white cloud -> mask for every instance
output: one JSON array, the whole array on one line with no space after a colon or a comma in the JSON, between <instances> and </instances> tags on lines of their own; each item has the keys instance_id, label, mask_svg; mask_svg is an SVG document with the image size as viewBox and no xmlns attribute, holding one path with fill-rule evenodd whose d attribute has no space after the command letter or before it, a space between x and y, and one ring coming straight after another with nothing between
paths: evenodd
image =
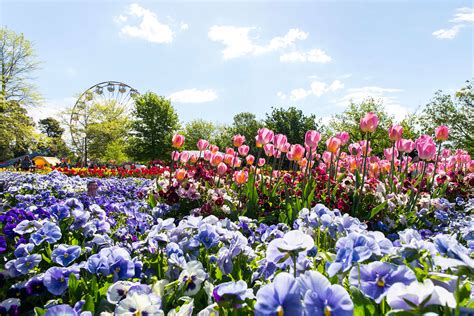
<instances>
[{"instance_id":1,"label":"white cloud","mask_svg":"<svg viewBox=\"0 0 474 316\"><path fill-rule=\"evenodd\" d=\"M183 30L187 30L189 29L189 25L187 23L181 22L180 25L180 29Z\"/></svg>"},{"instance_id":2,"label":"white cloud","mask_svg":"<svg viewBox=\"0 0 474 316\"><path fill-rule=\"evenodd\" d=\"M127 22L129 18L134 18L138 23L124 25L120 31L120 35L125 36L142 39L154 43L171 43L173 40L174 34L170 26L159 21L155 13L135 3L128 6L128 11L124 14L114 18L117 23L121 23Z\"/></svg>"},{"instance_id":3,"label":"white cloud","mask_svg":"<svg viewBox=\"0 0 474 316\"><path fill-rule=\"evenodd\" d=\"M336 101L337 105L344 107L348 106L351 101L356 103L360 103L369 98L373 98L382 102L387 112L395 117L395 119L399 121L403 119L410 111L405 107L400 104L398 97L393 95L397 93L404 91L400 89L389 88L385 88L373 86L365 86L367 87L355 88L347 89L347 93L340 100Z\"/></svg>"},{"instance_id":4,"label":"white cloud","mask_svg":"<svg viewBox=\"0 0 474 316\"><path fill-rule=\"evenodd\" d=\"M282 54L280 57L280 62L301 62L324 63L328 63L333 59L323 51L319 49L313 49L307 52L297 51Z\"/></svg>"},{"instance_id":5,"label":"white cloud","mask_svg":"<svg viewBox=\"0 0 474 316\"><path fill-rule=\"evenodd\" d=\"M220 42L225 46L222 52L224 59L230 59L240 57L247 55L258 55L290 47L297 41L306 39L309 34L298 29L290 29L284 36L274 37L268 43L263 45L256 43L254 37L251 38L251 31L256 29L253 27L240 27L225 25L213 25L208 32L208 36L211 41Z\"/></svg>"},{"instance_id":6,"label":"white cloud","mask_svg":"<svg viewBox=\"0 0 474 316\"><path fill-rule=\"evenodd\" d=\"M465 22L470 23L474 22L474 9L472 8L465 7L463 8L459 8L456 10L455 17L449 22L459 23L463 23Z\"/></svg>"},{"instance_id":7,"label":"white cloud","mask_svg":"<svg viewBox=\"0 0 474 316\"><path fill-rule=\"evenodd\" d=\"M455 24L450 28L444 28L433 32L432 35L439 39L454 39L458 35L460 30L467 25L470 25L474 23L474 8L462 7L464 8L458 8L454 14L454 18L449 21Z\"/></svg>"},{"instance_id":8,"label":"white cloud","mask_svg":"<svg viewBox=\"0 0 474 316\"><path fill-rule=\"evenodd\" d=\"M449 29L441 29L434 32L431 34L437 38L442 39L452 39L456 37L460 30L462 26L460 25L456 25Z\"/></svg>"},{"instance_id":9,"label":"white cloud","mask_svg":"<svg viewBox=\"0 0 474 316\"><path fill-rule=\"evenodd\" d=\"M199 103L210 102L218 99L218 95L213 89L209 89L201 90L194 88L190 89L187 89L171 93L168 97L171 101L179 103Z\"/></svg>"},{"instance_id":10,"label":"white cloud","mask_svg":"<svg viewBox=\"0 0 474 316\"><path fill-rule=\"evenodd\" d=\"M344 88L344 84L338 80L334 80L332 83L328 84L324 82L315 80L310 85L310 89L299 88L291 90L289 96L280 91L276 93L278 97L283 100L287 99L288 97L292 100L300 100L312 95L319 97L326 93L333 92Z\"/></svg>"}]
</instances>

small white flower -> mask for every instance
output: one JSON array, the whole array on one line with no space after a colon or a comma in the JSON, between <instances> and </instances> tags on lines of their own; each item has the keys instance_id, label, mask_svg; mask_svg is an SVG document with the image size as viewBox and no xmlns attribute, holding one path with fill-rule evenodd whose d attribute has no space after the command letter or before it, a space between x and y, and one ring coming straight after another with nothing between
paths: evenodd
<instances>
[{"instance_id":1,"label":"small white flower","mask_svg":"<svg viewBox=\"0 0 474 316\"><path fill-rule=\"evenodd\" d=\"M207 274L204 270L201 262L197 261L191 261L186 264L184 270L180 273L179 279L180 287L184 290L184 294L192 296L199 292L201 288L202 283L207 279Z\"/></svg>"}]
</instances>

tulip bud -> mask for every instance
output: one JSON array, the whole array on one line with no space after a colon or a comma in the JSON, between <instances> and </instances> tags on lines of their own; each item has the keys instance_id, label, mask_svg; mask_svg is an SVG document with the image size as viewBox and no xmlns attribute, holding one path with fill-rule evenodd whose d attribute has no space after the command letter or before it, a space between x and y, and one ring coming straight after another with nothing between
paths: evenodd
<instances>
[{"instance_id":1,"label":"tulip bud","mask_svg":"<svg viewBox=\"0 0 474 316\"><path fill-rule=\"evenodd\" d=\"M179 134L175 134L172 139L172 146L175 148L181 148L183 146L185 139L185 137L184 136Z\"/></svg>"}]
</instances>

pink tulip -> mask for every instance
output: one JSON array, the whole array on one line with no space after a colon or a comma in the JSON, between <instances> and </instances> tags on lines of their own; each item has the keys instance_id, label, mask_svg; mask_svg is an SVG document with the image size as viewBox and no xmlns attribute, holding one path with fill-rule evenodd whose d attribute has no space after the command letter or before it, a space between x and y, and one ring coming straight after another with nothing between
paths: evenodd
<instances>
[{"instance_id":1,"label":"pink tulip","mask_svg":"<svg viewBox=\"0 0 474 316\"><path fill-rule=\"evenodd\" d=\"M228 169L226 164L222 162L220 162L217 167L217 172L219 175L223 175L227 172L227 168Z\"/></svg>"},{"instance_id":2,"label":"pink tulip","mask_svg":"<svg viewBox=\"0 0 474 316\"><path fill-rule=\"evenodd\" d=\"M439 126L435 129L435 137L437 140L444 141L448 139L449 135L449 129L447 126L443 125Z\"/></svg>"},{"instance_id":3,"label":"pink tulip","mask_svg":"<svg viewBox=\"0 0 474 316\"><path fill-rule=\"evenodd\" d=\"M184 136L179 134L175 134L172 139L172 146L175 148L181 148L183 146L185 139L185 137Z\"/></svg>"},{"instance_id":4,"label":"pink tulip","mask_svg":"<svg viewBox=\"0 0 474 316\"><path fill-rule=\"evenodd\" d=\"M198 156L197 155L193 153L193 154L190 155L189 161L194 164L195 163L197 162L198 158Z\"/></svg>"},{"instance_id":5,"label":"pink tulip","mask_svg":"<svg viewBox=\"0 0 474 316\"><path fill-rule=\"evenodd\" d=\"M302 145L298 144L294 145L292 145L290 150L294 161L298 161L302 159L303 158L305 153L305 149Z\"/></svg>"},{"instance_id":6,"label":"pink tulip","mask_svg":"<svg viewBox=\"0 0 474 316\"><path fill-rule=\"evenodd\" d=\"M205 161L209 161L211 158L213 153L209 150L205 150L204 153L204 159Z\"/></svg>"},{"instance_id":7,"label":"pink tulip","mask_svg":"<svg viewBox=\"0 0 474 316\"><path fill-rule=\"evenodd\" d=\"M321 137L320 133L314 130L308 130L305 135L305 145L309 146L312 149L316 148L321 138Z\"/></svg>"},{"instance_id":8,"label":"pink tulip","mask_svg":"<svg viewBox=\"0 0 474 316\"><path fill-rule=\"evenodd\" d=\"M213 154L210 159L210 164L215 167L219 165L219 163L221 163L222 162L224 157L220 154Z\"/></svg>"},{"instance_id":9,"label":"pink tulip","mask_svg":"<svg viewBox=\"0 0 474 316\"><path fill-rule=\"evenodd\" d=\"M228 147L227 149L226 147L226 152L224 152L228 155L234 156L235 154L235 152L233 148Z\"/></svg>"},{"instance_id":10,"label":"pink tulip","mask_svg":"<svg viewBox=\"0 0 474 316\"><path fill-rule=\"evenodd\" d=\"M324 151L323 155L322 156L322 160L327 164L329 164L331 161L331 152L328 151Z\"/></svg>"},{"instance_id":11,"label":"pink tulip","mask_svg":"<svg viewBox=\"0 0 474 316\"><path fill-rule=\"evenodd\" d=\"M291 144L289 143L285 143L280 150L282 151L280 152L286 153L290 150L291 146Z\"/></svg>"},{"instance_id":12,"label":"pink tulip","mask_svg":"<svg viewBox=\"0 0 474 316\"><path fill-rule=\"evenodd\" d=\"M199 141L197 143L197 147L199 151L202 151L206 150L209 145L209 142L208 141L203 139L199 139Z\"/></svg>"},{"instance_id":13,"label":"pink tulip","mask_svg":"<svg viewBox=\"0 0 474 316\"><path fill-rule=\"evenodd\" d=\"M249 155L246 157L246 161L248 165L253 165L255 158L253 155Z\"/></svg>"},{"instance_id":14,"label":"pink tulip","mask_svg":"<svg viewBox=\"0 0 474 316\"><path fill-rule=\"evenodd\" d=\"M240 147L244 143L246 139L245 140L245 136L238 134L233 136L233 145L236 147Z\"/></svg>"},{"instance_id":15,"label":"pink tulip","mask_svg":"<svg viewBox=\"0 0 474 316\"><path fill-rule=\"evenodd\" d=\"M174 151L171 153L171 157L173 161L178 161L180 156L180 153L178 151Z\"/></svg>"},{"instance_id":16,"label":"pink tulip","mask_svg":"<svg viewBox=\"0 0 474 316\"><path fill-rule=\"evenodd\" d=\"M239 170L241 171L236 171L234 174L234 181L239 185L241 185L247 182L248 178L248 172L244 170Z\"/></svg>"},{"instance_id":17,"label":"pink tulip","mask_svg":"<svg viewBox=\"0 0 474 316\"><path fill-rule=\"evenodd\" d=\"M426 135L423 135L417 140L416 144L416 148L418 152L418 157L419 155L420 159L428 161L433 159L433 158L436 153L436 145L430 137Z\"/></svg>"},{"instance_id":18,"label":"pink tulip","mask_svg":"<svg viewBox=\"0 0 474 316\"><path fill-rule=\"evenodd\" d=\"M188 162L189 158L189 153L185 151L181 153L180 158L181 163L186 164Z\"/></svg>"},{"instance_id":19,"label":"pink tulip","mask_svg":"<svg viewBox=\"0 0 474 316\"><path fill-rule=\"evenodd\" d=\"M273 141L274 135L273 131L270 130L266 128L262 128L258 130L258 134L256 139L257 143L262 145L263 146Z\"/></svg>"},{"instance_id":20,"label":"pink tulip","mask_svg":"<svg viewBox=\"0 0 474 316\"><path fill-rule=\"evenodd\" d=\"M409 153L413 151L415 147L415 143L411 140L405 139L401 139L396 142L396 148L401 152Z\"/></svg>"},{"instance_id":21,"label":"pink tulip","mask_svg":"<svg viewBox=\"0 0 474 316\"><path fill-rule=\"evenodd\" d=\"M346 145L349 140L350 136L348 132L340 132L336 134L336 137L340 139L342 143L340 144L342 145Z\"/></svg>"},{"instance_id":22,"label":"pink tulip","mask_svg":"<svg viewBox=\"0 0 474 316\"><path fill-rule=\"evenodd\" d=\"M262 167L265 163L266 162L264 158L259 158L258 161L257 165L260 167Z\"/></svg>"},{"instance_id":23,"label":"pink tulip","mask_svg":"<svg viewBox=\"0 0 474 316\"><path fill-rule=\"evenodd\" d=\"M231 165L231 162L234 157L233 155L225 154L224 157L224 162L227 164Z\"/></svg>"},{"instance_id":24,"label":"pink tulip","mask_svg":"<svg viewBox=\"0 0 474 316\"><path fill-rule=\"evenodd\" d=\"M395 142L396 141L400 140L402 137L403 131L403 127L400 125L394 125L390 127L388 132L389 134L389 139Z\"/></svg>"},{"instance_id":25,"label":"pink tulip","mask_svg":"<svg viewBox=\"0 0 474 316\"><path fill-rule=\"evenodd\" d=\"M339 138L335 137L330 137L326 142L326 144L328 151L334 154L336 154L340 147L342 143L342 142Z\"/></svg>"},{"instance_id":26,"label":"pink tulip","mask_svg":"<svg viewBox=\"0 0 474 316\"><path fill-rule=\"evenodd\" d=\"M264 147L265 154L268 158L269 157L273 156L274 145L272 144L266 144Z\"/></svg>"},{"instance_id":27,"label":"pink tulip","mask_svg":"<svg viewBox=\"0 0 474 316\"><path fill-rule=\"evenodd\" d=\"M384 155L387 160L391 161L392 159L392 157L398 157L398 153L397 149L392 150L392 148L388 148L384 149Z\"/></svg>"},{"instance_id":28,"label":"pink tulip","mask_svg":"<svg viewBox=\"0 0 474 316\"><path fill-rule=\"evenodd\" d=\"M293 157L293 153L290 151L289 150L286 154L286 156L289 161L293 161L294 160Z\"/></svg>"},{"instance_id":29,"label":"pink tulip","mask_svg":"<svg viewBox=\"0 0 474 316\"><path fill-rule=\"evenodd\" d=\"M210 146L209 148L211 152L215 154L216 153L219 151L219 147L215 145L210 145Z\"/></svg>"},{"instance_id":30,"label":"pink tulip","mask_svg":"<svg viewBox=\"0 0 474 316\"><path fill-rule=\"evenodd\" d=\"M274 136L274 144L277 149L282 150L283 146L285 146L286 143L287 145L287 136L282 134L277 134L275 135Z\"/></svg>"},{"instance_id":31,"label":"pink tulip","mask_svg":"<svg viewBox=\"0 0 474 316\"><path fill-rule=\"evenodd\" d=\"M379 123L379 119L376 114L370 112L365 115L365 117L361 118L360 123L360 127L363 132L367 132L371 133L375 131Z\"/></svg>"},{"instance_id":32,"label":"pink tulip","mask_svg":"<svg viewBox=\"0 0 474 316\"><path fill-rule=\"evenodd\" d=\"M241 160L237 157L234 156L231 160L230 165L231 167L235 168L240 167L241 163Z\"/></svg>"},{"instance_id":33,"label":"pink tulip","mask_svg":"<svg viewBox=\"0 0 474 316\"><path fill-rule=\"evenodd\" d=\"M250 147L246 145L241 145L238 149L238 151L240 155L245 157L248 154Z\"/></svg>"}]
</instances>

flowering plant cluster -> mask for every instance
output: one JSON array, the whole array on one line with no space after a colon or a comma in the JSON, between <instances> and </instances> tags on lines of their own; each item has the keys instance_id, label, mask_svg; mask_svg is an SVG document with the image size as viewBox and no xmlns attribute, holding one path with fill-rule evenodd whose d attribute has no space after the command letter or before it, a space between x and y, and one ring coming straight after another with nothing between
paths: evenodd
<instances>
[{"instance_id":1,"label":"flowering plant cluster","mask_svg":"<svg viewBox=\"0 0 474 316\"><path fill-rule=\"evenodd\" d=\"M91 179L67 176L56 171L47 175L0 172L0 272L0 314L75 315L302 315L419 315L427 313L468 315L474 312L472 292L473 273L474 225L469 215L474 208L474 199L460 198L451 203L444 199L421 199L419 206L429 204L439 218L428 233L413 227L388 235L337 209L332 210L320 204L300 209L291 223L266 224L245 216L220 219L214 215L203 215L200 207L178 220L169 216L176 211L173 206L150 200L149 191L156 190L156 182L144 179ZM229 205L239 203L216 189L208 189L207 199L227 199ZM87 185L90 179L98 183L97 195L87 194ZM186 193L176 191L179 201L185 196L192 200L191 188L184 188ZM458 211L463 211L465 216L457 216Z\"/></svg>"}]
</instances>

